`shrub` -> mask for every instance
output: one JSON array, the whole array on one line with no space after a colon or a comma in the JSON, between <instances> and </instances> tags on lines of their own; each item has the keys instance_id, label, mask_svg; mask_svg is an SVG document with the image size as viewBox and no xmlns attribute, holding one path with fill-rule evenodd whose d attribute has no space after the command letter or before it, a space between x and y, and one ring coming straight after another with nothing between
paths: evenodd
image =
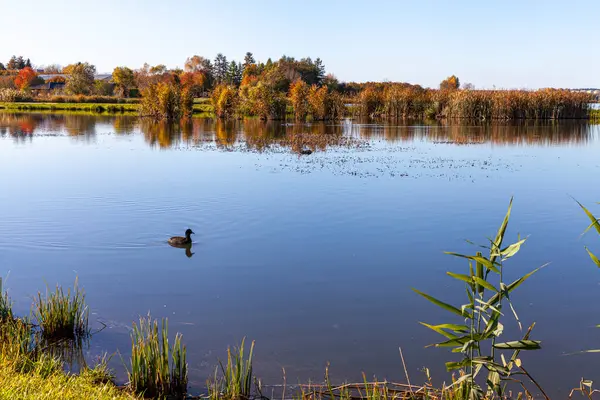
<instances>
[{"instance_id":1,"label":"shrub","mask_svg":"<svg viewBox=\"0 0 600 400\"><path fill-rule=\"evenodd\" d=\"M34 100L31 95L24 92L13 89L0 89L0 102L30 102Z\"/></svg>"},{"instance_id":2,"label":"shrub","mask_svg":"<svg viewBox=\"0 0 600 400\"><path fill-rule=\"evenodd\" d=\"M147 88L143 90L143 96L140 105L140 115L144 117L150 117L159 120L176 120L186 116L190 116L192 112L193 102L190 92L186 90L182 90L181 86L177 84L168 82L157 82L159 83L150 84Z\"/></svg>"},{"instance_id":3,"label":"shrub","mask_svg":"<svg viewBox=\"0 0 600 400\"><path fill-rule=\"evenodd\" d=\"M216 115L220 118L231 118L236 114L239 101L238 91L232 86L224 84L218 84L211 94L210 98Z\"/></svg>"},{"instance_id":4,"label":"shrub","mask_svg":"<svg viewBox=\"0 0 600 400\"><path fill-rule=\"evenodd\" d=\"M290 93L289 95L291 104L293 108L296 121L297 120L305 120L309 110L309 87L303 80L298 80L291 84L290 89Z\"/></svg>"}]
</instances>

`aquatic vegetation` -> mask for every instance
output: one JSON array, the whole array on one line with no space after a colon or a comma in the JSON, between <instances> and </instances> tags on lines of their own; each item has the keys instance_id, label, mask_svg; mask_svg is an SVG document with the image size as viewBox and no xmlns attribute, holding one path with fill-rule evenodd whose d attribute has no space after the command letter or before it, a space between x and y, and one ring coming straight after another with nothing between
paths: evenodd
<instances>
[{"instance_id":1,"label":"aquatic vegetation","mask_svg":"<svg viewBox=\"0 0 600 400\"><path fill-rule=\"evenodd\" d=\"M244 349L245 339L243 339L239 347L234 349L228 348L227 353L227 361L225 365L219 360L221 376L218 375L218 366L215 370L215 374L213 379L207 383L209 391L209 398L215 400L219 399L232 400L246 400L251 398L251 394L252 384L254 380L252 363L253 359L254 342L251 343L248 355L246 355Z\"/></svg>"},{"instance_id":2,"label":"aquatic vegetation","mask_svg":"<svg viewBox=\"0 0 600 400\"><path fill-rule=\"evenodd\" d=\"M88 336L90 331L88 325L89 311L85 301L85 293L78 287L78 283L76 279L72 292L70 288L65 295L63 288L57 285L55 291L51 292L47 291L44 298L40 292L34 301L34 315L41 330L41 333L44 339L60 339L64 338L71 339Z\"/></svg>"},{"instance_id":3,"label":"aquatic vegetation","mask_svg":"<svg viewBox=\"0 0 600 400\"><path fill-rule=\"evenodd\" d=\"M512 198L508 210L494 240L490 240L489 246L485 246L489 251L489 256L484 256L480 251L475 255L465 255L451 252L447 254L469 260L468 274L447 273L450 277L464 282L468 301L460 307L453 306L418 290L412 289L417 293L437 306L460 317L464 324L447 323L436 325L420 322L426 327L443 336L445 340L431 346L452 348L452 352L462 354L462 359L458 361L446 362L447 371L463 370L467 371L457 382L463 384L468 398L479 399L506 395L502 383L510 380L514 381L516 376L525 375L534 383L536 382L523 367L519 355L521 351L536 350L541 348L540 341L530 339L531 332L535 324L532 324L522 338L511 341L499 342L499 336L503 333L504 325L501 320L508 305L520 328L521 324L510 298L511 293L541 268L536 269L510 283L505 282L503 272L505 262L518 253L525 240L520 238L515 243L504 245L504 237L511 213ZM486 391L478 384L476 379L484 369L488 371L486 379L487 387ZM505 351L511 351L511 355L504 356ZM485 354L485 349L490 349L489 354ZM538 384L538 389L547 397Z\"/></svg>"},{"instance_id":4,"label":"aquatic vegetation","mask_svg":"<svg viewBox=\"0 0 600 400\"><path fill-rule=\"evenodd\" d=\"M186 360L186 349L182 342L182 334L176 334L173 345L169 348L168 333L168 322L165 318L161 321L160 332L158 321L148 317L139 319L139 325L134 323L131 336L132 344L132 350L129 374L129 385L134 392L149 397L155 397L174 396L178 398L183 398L187 391L188 375L188 366Z\"/></svg>"},{"instance_id":5,"label":"aquatic vegetation","mask_svg":"<svg viewBox=\"0 0 600 400\"><path fill-rule=\"evenodd\" d=\"M555 119L586 119L590 117L589 105L591 98L590 94L557 89L544 89L532 91L520 90L464 90L452 89L436 90L424 89L419 86L400 83L373 83L366 85L356 97L355 103L359 104L359 111L362 116L394 118L451 118L480 120Z\"/></svg>"},{"instance_id":6,"label":"aquatic vegetation","mask_svg":"<svg viewBox=\"0 0 600 400\"><path fill-rule=\"evenodd\" d=\"M582 203L577 202L583 210L589 219L590 219L591 223L584 232L585 233L589 231L593 227L600 236L600 220L593 215L588 209L581 204ZM589 256L596 266L600 268L600 260L589 248L585 247L586 250Z\"/></svg>"}]
</instances>

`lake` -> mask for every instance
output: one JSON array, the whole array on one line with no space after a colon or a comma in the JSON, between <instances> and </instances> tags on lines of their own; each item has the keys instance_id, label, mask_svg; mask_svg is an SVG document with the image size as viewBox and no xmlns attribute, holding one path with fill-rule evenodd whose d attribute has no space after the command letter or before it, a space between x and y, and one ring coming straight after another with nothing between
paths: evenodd
<instances>
[{"instance_id":1,"label":"lake","mask_svg":"<svg viewBox=\"0 0 600 400\"><path fill-rule=\"evenodd\" d=\"M286 124L279 122L219 122L201 119L176 127L139 121L136 117L59 114L0 113L0 273L20 315L28 314L33 295L57 284L71 287L76 277L86 292L93 329L107 328L94 335L84 354L90 360L104 352L130 354L130 324L141 316L168 317L171 332L180 331L187 346L191 389L199 392L228 348L245 337L256 341L255 371L265 384L281 384L284 367L288 383L321 381L328 362L334 381L362 380L360 373L396 381L405 380L398 348L402 348L412 383L424 382L423 366L429 368L436 382L450 379L443 362L460 359L444 349L424 348L440 338L417 323L460 323L410 290L416 288L458 305L466 301L461 284L445 275L446 270L465 274L469 265L442 252L477 252L465 239L482 244L497 231L512 195L515 201L506 240L515 241L518 234L530 237L519 254L505 264L509 281L547 262L552 263L516 290L512 299L525 327L536 321L532 337L542 341L542 350L521 355L525 366L551 395L563 397L584 378L597 379L598 354L570 354L600 346L600 272L585 253L584 245L600 251L600 240L594 232L580 236L590 222L571 196L599 214L600 126L579 122L474 125L422 123L380 124L346 120L336 124ZM166 244L168 237L182 234L188 226L196 232L191 256ZM126 379L119 355L111 361L121 381ZM314 151L309 155L299 155L304 148Z\"/></svg>"}]
</instances>

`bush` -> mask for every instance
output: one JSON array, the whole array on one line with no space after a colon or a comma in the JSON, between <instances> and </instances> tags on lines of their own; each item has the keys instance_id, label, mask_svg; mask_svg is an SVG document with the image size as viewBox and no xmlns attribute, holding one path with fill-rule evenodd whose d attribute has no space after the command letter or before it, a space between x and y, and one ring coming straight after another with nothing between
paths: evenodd
<instances>
[{"instance_id":1,"label":"bush","mask_svg":"<svg viewBox=\"0 0 600 400\"><path fill-rule=\"evenodd\" d=\"M174 83L166 82L159 82L149 85L143 92L143 96L140 105L140 115L144 117L150 117L159 120L174 120L191 116L193 104L193 99L189 90L182 90L181 86Z\"/></svg>"},{"instance_id":2,"label":"bush","mask_svg":"<svg viewBox=\"0 0 600 400\"><path fill-rule=\"evenodd\" d=\"M24 92L13 89L0 89L0 102L30 102L34 100L31 95Z\"/></svg>"},{"instance_id":3,"label":"bush","mask_svg":"<svg viewBox=\"0 0 600 400\"><path fill-rule=\"evenodd\" d=\"M231 118L236 114L239 101L238 93L235 87L224 84L219 84L213 91L210 96L212 105L213 105L215 113L219 118Z\"/></svg>"}]
</instances>

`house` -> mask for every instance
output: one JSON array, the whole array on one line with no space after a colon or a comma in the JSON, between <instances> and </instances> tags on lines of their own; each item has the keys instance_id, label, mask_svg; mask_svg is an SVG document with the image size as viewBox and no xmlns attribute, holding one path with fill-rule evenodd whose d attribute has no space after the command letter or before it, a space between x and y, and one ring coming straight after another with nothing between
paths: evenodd
<instances>
[{"instance_id":1,"label":"house","mask_svg":"<svg viewBox=\"0 0 600 400\"><path fill-rule=\"evenodd\" d=\"M29 89L32 93L37 95L41 94L48 93L55 90L61 90L64 88L65 84L64 82L46 82L46 83L29 87Z\"/></svg>"}]
</instances>

